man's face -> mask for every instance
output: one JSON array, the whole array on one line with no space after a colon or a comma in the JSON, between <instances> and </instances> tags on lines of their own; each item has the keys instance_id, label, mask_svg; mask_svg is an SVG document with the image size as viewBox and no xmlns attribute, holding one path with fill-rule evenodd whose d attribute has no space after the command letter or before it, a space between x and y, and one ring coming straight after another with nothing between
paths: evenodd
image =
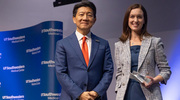
<instances>
[{"instance_id":1,"label":"man's face","mask_svg":"<svg viewBox=\"0 0 180 100\"><path fill-rule=\"evenodd\" d=\"M93 11L91 8L87 7L80 7L79 9L78 7L77 13L75 17L73 17L73 21L76 25L77 27L77 31L81 32L84 31L90 31L91 26L92 27L96 20L96 18L94 18Z\"/></svg>"}]
</instances>

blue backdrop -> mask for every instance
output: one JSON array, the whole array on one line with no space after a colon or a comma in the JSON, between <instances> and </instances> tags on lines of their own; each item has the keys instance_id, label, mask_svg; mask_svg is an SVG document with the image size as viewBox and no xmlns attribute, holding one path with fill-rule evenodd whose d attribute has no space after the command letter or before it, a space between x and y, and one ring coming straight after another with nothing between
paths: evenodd
<instances>
[{"instance_id":1,"label":"blue backdrop","mask_svg":"<svg viewBox=\"0 0 180 100\"><path fill-rule=\"evenodd\" d=\"M55 49L55 45L58 40L63 38L63 23L59 21L47 21L37 25L23 29L16 30L10 31L0 32L0 99L4 99L3 100L7 99L32 100L50 100L48 99L54 100L59 99L61 90L61 87L58 82L56 78L55 69L55 63L54 59Z\"/></svg>"}]
</instances>

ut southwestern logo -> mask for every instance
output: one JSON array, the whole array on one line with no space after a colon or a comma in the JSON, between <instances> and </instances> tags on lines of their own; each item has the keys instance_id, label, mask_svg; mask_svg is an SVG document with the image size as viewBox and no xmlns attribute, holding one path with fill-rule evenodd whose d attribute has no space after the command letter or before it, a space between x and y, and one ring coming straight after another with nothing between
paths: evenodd
<instances>
[{"instance_id":1,"label":"ut southwestern logo","mask_svg":"<svg viewBox=\"0 0 180 100\"><path fill-rule=\"evenodd\" d=\"M6 99L15 100L24 99L24 95L20 95L16 96L10 95L12 96L2 96L2 99Z\"/></svg>"},{"instance_id":2,"label":"ut southwestern logo","mask_svg":"<svg viewBox=\"0 0 180 100\"><path fill-rule=\"evenodd\" d=\"M38 78L36 79L26 80L26 84L30 83L32 86L39 85L40 85L40 80L42 79Z\"/></svg>"},{"instance_id":3,"label":"ut southwestern logo","mask_svg":"<svg viewBox=\"0 0 180 100\"><path fill-rule=\"evenodd\" d=\"M4 66L3 68L4 72L6 70L10 70L12 72L24 72L25 70L25 65L21 65L17 66Z\"/></svg>"},{"instance_id":4,"label":"ut southwestern logo","mask_svg":"<svg viewBox=\"0 0 180 100\"><path fill-rule=\"evenodd\" d=\"M25 42L25 36L19 36L17 37L8 37L4 38L4 41L11 41L11 43L16 43Z\"/></svg>"},{"instance_id":5,"label":"ut southwestern logo","mask_svg":"<svg viewBox=\"0 0 180 100\"><path fill-rule=\"evenodd\" d=\"M41 47L35 47L37 48L26 49L26 53L31 53L33 55L37 54L41 52Z\"/></svg>"},{"instance_id":6,"label":"ut southwestern logo","mask_svg":"<svg viewBox=\"0 0 180 100\"><path fill-rule=\"evenodd\" d=\"M58 29L51 28L47 29L43 29L42 28L41 33L48 33L48 35L62 35L63 30L62 29Z\"/></svg>"},{"instance_id":7,"label":"ut southwestern logo","mask_svg":"<svg viewBox=\"0 0 180 100\"><path fill-rule=\"evenodd\" d=\"M53 93L49 92L51 93L41 93L41 97L47 97L48 100L59 100L59 98L61 95L61 93Z\"/></svg>"},{"instance_id":8,"label":"ut southwestern logo","mask_svg":"<svg viewBox=\"0 0 180 100\"><path fill-rule=\"evenodd\" d=\"M51 60L47 61L41 61L41 65L48 65L48 67L55 67L55 61Z\"/></svg>"}]
</instances>

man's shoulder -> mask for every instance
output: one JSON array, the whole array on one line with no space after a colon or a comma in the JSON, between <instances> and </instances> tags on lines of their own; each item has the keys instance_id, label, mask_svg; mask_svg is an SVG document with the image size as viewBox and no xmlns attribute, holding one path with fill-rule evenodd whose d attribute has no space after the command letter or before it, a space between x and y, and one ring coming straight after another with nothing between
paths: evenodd
<instances>
[{"instance_id":1,"label":"man's shoulder","mask_svg":"<svg viewBox=\"0 0 180 100\"><path fill-rule=\"evenodd\" d=\"M71 40L71 38L73 38L74 33L72 33L72 34L62 39L58 40L58 42L65 42Z\"/></svg>"},{"instance_id":2,"label":"man's shoulder","mask_svg":"<svg viewBox=\"0 0 180 100\"><path fill-rule=\"evenodd\" d=\"M65 45L63 46L68 45L69 45L69 41L71 41L73 37L73 34L70 35L64 38L57 41L56 44L56 45L60 45L58 46L63 45Z\"/></svg>"},{"instance_id":3,"label":"man's shoulder","mask_svg":"<svg viewBox=\"0 0 180 100\"><path fill-rule=\"evenodd\" d=\"M107 40L94 34L92 34L92 38L93 36L95 40L103 43L105 42L109 42Z\"/></svg>"}]
</instances>

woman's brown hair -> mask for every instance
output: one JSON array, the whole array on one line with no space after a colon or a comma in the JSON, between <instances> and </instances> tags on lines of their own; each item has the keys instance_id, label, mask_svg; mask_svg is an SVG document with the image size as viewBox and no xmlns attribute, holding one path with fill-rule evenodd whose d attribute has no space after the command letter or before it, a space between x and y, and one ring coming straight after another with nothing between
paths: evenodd
<instances>
[{"instance_id":1,"label":"woman's brown hair","mask_svg":"<svg viewBox=\"0 0 180 100\"><path fill-rule=\"evenodd\" d=\"M132 9L140 8L143 12L144 18L144 24L142 28L140 34L139 32L140 38L141 41L144 35L145 36L150 36L152 35L148 33L147 30L147 24L148 18L147 17L147 13L144 7L140 4L134 4L130 6L127 10L124 17L123 26L123 32L120 38L119 37L120 41L125 42L129 37L130 39L131 34L131 30L129 26L128 27L129 16Z\"/></svg>"}]
</instances>

